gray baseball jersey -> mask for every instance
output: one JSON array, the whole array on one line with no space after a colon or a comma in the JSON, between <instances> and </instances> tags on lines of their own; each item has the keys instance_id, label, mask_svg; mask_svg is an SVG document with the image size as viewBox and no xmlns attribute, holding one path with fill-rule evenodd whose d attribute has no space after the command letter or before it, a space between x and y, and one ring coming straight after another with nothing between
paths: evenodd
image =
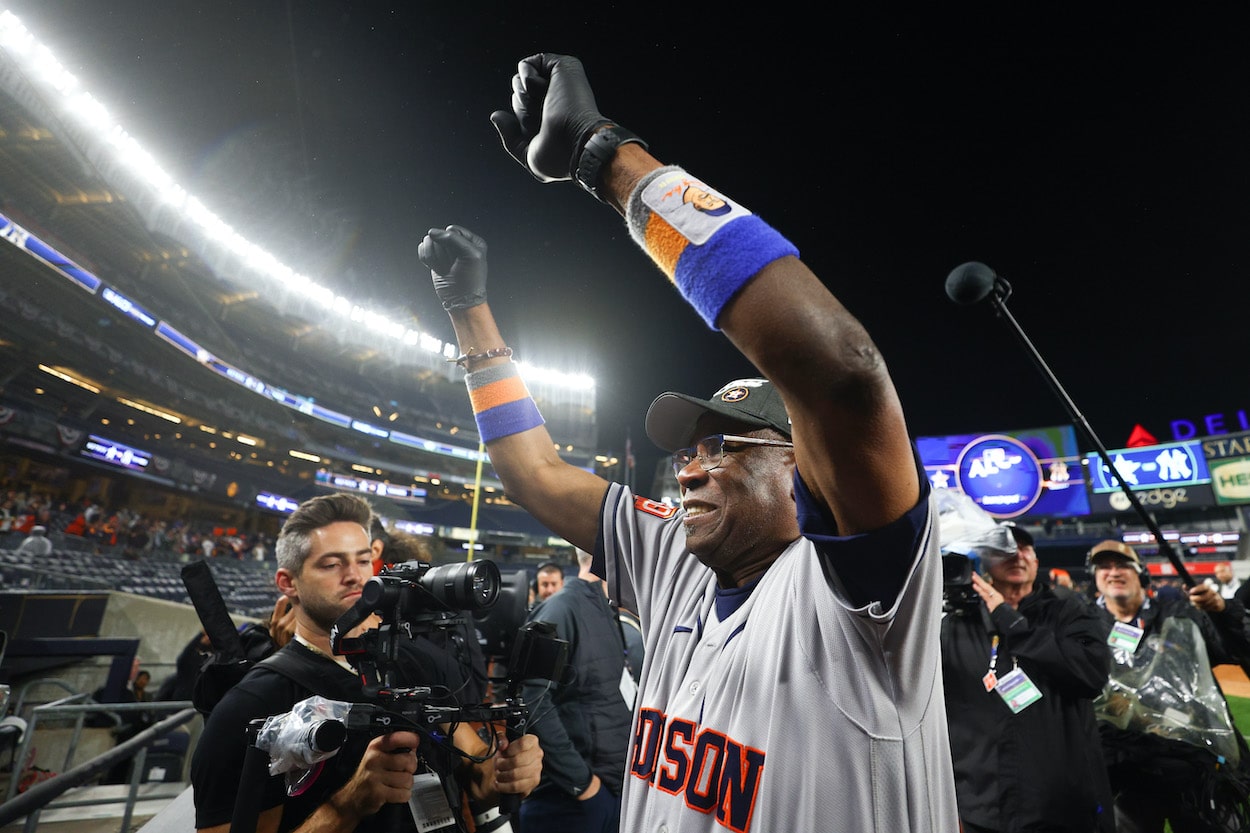
<instances>
[{"instance_id":1,"label":"gray baseball jersey","mask_svg":"<svg viewBox=\"0 0 1250 833\"><path fill-rule=\"evenodd\" d=\"M853 606L832 567L851 541L859 554L878 534L847 538L813 535L796 540L767 571L744 603L721 621L717 615L715 575L686 550L681 510L636 496L619 484L611 485L601 516L606 573L613 595L639 612L646 636L646 657L633 725L622 806L621 830L678 833L721 831L805 833L917 832L953 833L958 827L939 655L942 575L932 501L925 499L902 521L912 524L905 539L917 541L912 552L873 560L870 569L898 570L894 603ZM802 510L816 511L796 477L796 496Z\"/></svg>"}]
</instances>

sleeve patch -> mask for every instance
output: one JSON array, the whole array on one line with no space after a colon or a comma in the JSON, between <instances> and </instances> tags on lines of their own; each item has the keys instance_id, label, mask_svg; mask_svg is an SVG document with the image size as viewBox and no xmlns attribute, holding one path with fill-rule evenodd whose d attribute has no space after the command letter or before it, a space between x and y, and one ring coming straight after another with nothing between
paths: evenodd
<instances>
[{"instance_id":1,"label":"sleeve patch","mask_svg":"<svg viewBox=\"0 0 1250 833\"><path fill-rule=\"evenodd\" d=\"M674 505L668 504L642 497L635 497L634 502L634 508L638 511L648 513L663 519L667 519L673 517L676 513L678 508Z\"/></svg>"}]
</instances>

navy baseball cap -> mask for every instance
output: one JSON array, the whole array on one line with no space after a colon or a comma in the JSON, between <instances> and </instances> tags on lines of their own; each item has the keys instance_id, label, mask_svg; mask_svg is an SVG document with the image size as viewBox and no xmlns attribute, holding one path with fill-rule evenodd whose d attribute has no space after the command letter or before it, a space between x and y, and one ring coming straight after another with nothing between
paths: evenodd
<instances>
[{"instance_id":1,"label":"navy baseball cap","mask_svg":"<svg viewBox=\"0 0 1250 833\"><path fill-rule=\"evenodd\" d=\"M768 380L760 378L749 378L732 381L722 387L706 400L680 393L668 392L661 394L651 403L645 418L645 429L649 438L663 450L671 452L688 445L693 438L697 421L706 414L714 414L749 426L753 429L772 428L791 438L791 424L780 394Z\"/></svg>"}]
</instances>

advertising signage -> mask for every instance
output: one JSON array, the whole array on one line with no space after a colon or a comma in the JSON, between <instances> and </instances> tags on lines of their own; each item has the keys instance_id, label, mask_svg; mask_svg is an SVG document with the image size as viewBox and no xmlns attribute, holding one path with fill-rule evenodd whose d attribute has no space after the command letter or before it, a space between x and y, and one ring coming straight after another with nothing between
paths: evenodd
<instances>
[{"instance_id":1,"label":"advertising signage","mask_svg":"<svg viewBox=\"0 0 1250 833\"><path fill-rule=\"evenodd\" d=\"M1250 503L1250 431L1205 439L1202 443L1202 450L1208 466L1214 498L1217 504L1226 505Z\"/></svg>"},{"instance_id":2,"label":"advertising signage","mask_svg":"<svg viewBox=\"0 0 1250 833\"><path fill-rule=\"evenodd\" d=\"M1095 493L1106 493L1122 490L1117 477L1134 490L1177 487L1209 484L1211 480L1200 443L1195 440L1107 451L1114 468L1114 474L1096 453L1086 455L1090 488Z\"/></svg>"},{"instance_id":3,"label":"advertising signage","mask_svg":"<svg viewBox=\"0 0 1250 833\"><path fill-rule=\"evenodd\" d=\"M1084 480L1084 471L1074 429L1070 425L984 434L967 434L916 438L916 446L933 488L953 488L964 492L995 518L1010 518L1024 516L1049 517L1070 517L1087 515L1091 512Z\"/></svg>"},{"instance_id":4,"label":"advertising signage","mask_svg":"<svg viewBox=\"0 0 1250 833\"><path fill-rule=\"evenodd\" d=\"M148 471L152 460L151 453L116 442L97 435L89 435L80 453L83 456L123 468L138 471Z\"/></svg>"},{"instance_id":5,"label":"advertising signage","mask_svg":"<svg viewBox=\"0 0 1250 833\"><path fill-rule=\"evenodd\" d=\"M1171 510L1213 506L1215 502L1208 467L1200 442L1194 440L1133 448L1108 450L1114 473L1097 454L1089 454L1086 458L1092 508L1096 512L1126 512L1132 508L1117 477L1128 486L1146 510Z\"/></svg>"}]
</instances>

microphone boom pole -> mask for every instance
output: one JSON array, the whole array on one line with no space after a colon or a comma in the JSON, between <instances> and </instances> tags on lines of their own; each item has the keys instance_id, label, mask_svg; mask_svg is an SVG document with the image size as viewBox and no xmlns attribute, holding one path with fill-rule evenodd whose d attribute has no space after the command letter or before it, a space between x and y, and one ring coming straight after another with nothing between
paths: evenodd
<instances>
[{"instance_id":1,"label":"microphone boom pole","mask_svg":"<svg viewBox=\"0 0 1250 833\"><path fill-rule=\"evenodd\" d=\"M948 276L946 287L948 296L958 304L973 304L988 296L997 316L1005 319L1033 362L1054 392L1094 446L1099 457L1123 492L1131 506L1155 538L1160 552L1167 558L1187 588L1197 584L1182 560L1165 539L1157 523L1140 502L1135 493L1119 475L1106 448L1076 404L1064 388L1006 305L1006 300L1011 296L1011 286L1006 280L998 276L986 264L971 262L957 267Z\"/></svg>"}]
</instances>

